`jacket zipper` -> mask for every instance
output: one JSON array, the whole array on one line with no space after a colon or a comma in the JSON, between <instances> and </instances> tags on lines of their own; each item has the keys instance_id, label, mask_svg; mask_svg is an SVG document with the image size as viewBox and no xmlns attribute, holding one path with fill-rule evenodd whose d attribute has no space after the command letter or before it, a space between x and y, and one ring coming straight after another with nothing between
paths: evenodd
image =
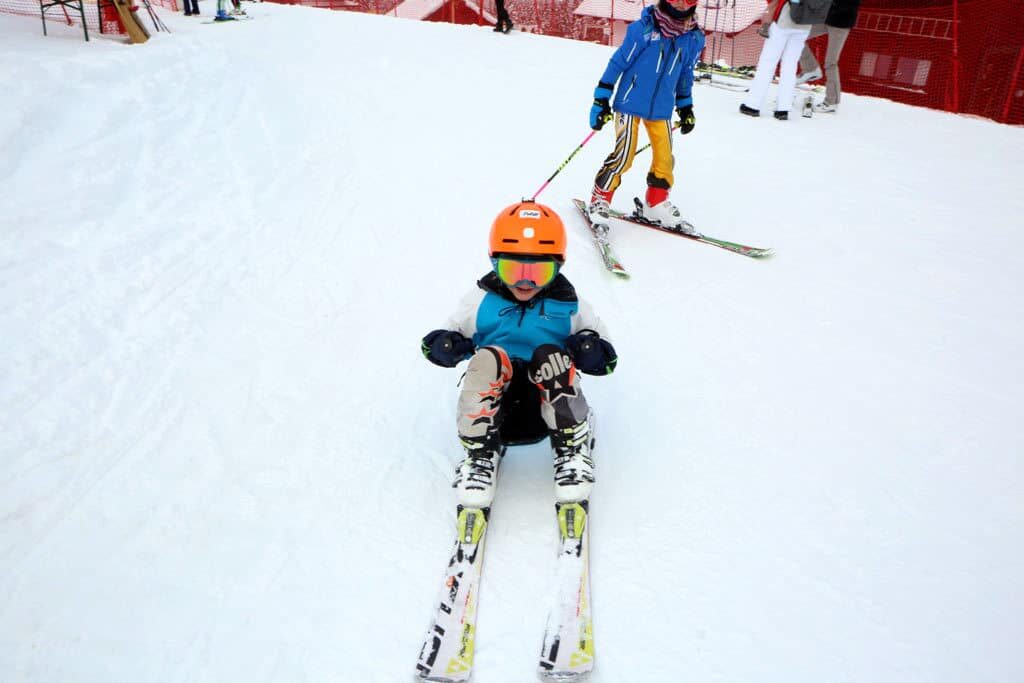
<instances>
[{"instance_id":1,"label":"jacket zipper","mask_svg":"<svg viewBox=\"0 0 1024 683\"><path fill-rule=\"evenodd\" d=\"M653 114L654 103L655 103L662 79L664 74L659 71L657 79L652 94L647 119L650 119ZM661 48L659 45L659 57L658 64L660 65L663 53Z\"/></svg>"},{"instance_id":2,"label":"jacket zipper","mask_svg":"<svg viewBox=\"0 0 1024 683\"><path fill-rule=\"evenodd\" d=\"M681 48L677 48L676 52L675 57L668 71L671 74L675 66L678 62L681 52Z\"/></svg>"},{"instance_id":3,"label":"jacket zipper","mask_svg":"<svg viewBox=\"0 0 1024 683\"><path fill-rule=\"evenodd\" d=\"M638 76L634 75L631 80L631 84L625 93L622 102L624 103L627 101L630 93L634 87Z\"/></svg>"}]
</instances>

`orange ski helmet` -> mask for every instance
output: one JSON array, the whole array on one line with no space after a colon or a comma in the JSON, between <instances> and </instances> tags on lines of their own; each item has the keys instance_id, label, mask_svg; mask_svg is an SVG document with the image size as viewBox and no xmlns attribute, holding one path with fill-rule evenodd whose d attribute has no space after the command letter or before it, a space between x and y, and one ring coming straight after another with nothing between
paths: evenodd
<instances>
[{"instance_id":1,"label":"orange ski helmet","mask_svg":"<svg viewBox=\"0 0 1024 683\"><path fill-rule=\"evenodd\" d=\"M493 257L499 254L535 255L551 255L564 262L566 249L566 235L562 219L548 206L524 199L503 209L494 220L490 233L489 246L489 255Z\"/></svg>"}]
</instances>

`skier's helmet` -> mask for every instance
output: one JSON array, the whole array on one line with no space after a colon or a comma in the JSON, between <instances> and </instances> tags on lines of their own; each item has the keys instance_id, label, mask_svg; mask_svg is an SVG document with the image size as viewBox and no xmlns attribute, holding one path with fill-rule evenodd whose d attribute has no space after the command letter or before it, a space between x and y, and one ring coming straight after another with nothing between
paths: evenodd
<instances>
[{"instance_id":1,"label":"skier's helmet","mask_svg":"<svg viewBox=\"0 0 1024 683\"><path fill-rule=\"evenodd\" d=\"M490 233L489 254L492 258L498 255L551 256L561 262L565 261L566 243L566 234L561 218L548 206L524 199L503 209L494 220Z\"/></svg>"}]
</instances>

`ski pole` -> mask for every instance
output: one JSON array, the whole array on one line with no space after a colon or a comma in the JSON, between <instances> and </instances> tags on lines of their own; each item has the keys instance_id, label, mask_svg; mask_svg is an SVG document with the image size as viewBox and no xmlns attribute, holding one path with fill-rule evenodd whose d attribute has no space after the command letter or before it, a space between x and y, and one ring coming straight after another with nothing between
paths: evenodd
<instances>
[{"instance_id":1,"label":"ski pole","mask_svg":"<svg viewBox=\"0 0 1024 683\"><path fill-rule=\"evenodd\" d=\"M597 132L597 130L592 130L588 136L584 139L562 163L555 171L542 185L534 194L530 199L535 201L537 197L561 171L590 140Z\"/></svg>"}]
</instances>

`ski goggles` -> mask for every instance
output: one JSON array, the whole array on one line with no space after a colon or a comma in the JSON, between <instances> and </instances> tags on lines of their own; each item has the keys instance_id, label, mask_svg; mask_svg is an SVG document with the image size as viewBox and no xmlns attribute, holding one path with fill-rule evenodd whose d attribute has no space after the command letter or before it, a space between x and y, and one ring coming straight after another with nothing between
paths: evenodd
<instances>
[{"instance_id":1,"label":"ski goggles","mask_svg":"<svg viewBox=\"0 0 1024 683\"><path fill-rule=\"evenodd\" d=\"M528 258L505 256L492 257L493 269L503 283L510 286L520 286L531 285L537 288L543 288L552 282L559 271L560 263L555 259L548 257L534 259Z\"/></svg>"}]
</instances>

